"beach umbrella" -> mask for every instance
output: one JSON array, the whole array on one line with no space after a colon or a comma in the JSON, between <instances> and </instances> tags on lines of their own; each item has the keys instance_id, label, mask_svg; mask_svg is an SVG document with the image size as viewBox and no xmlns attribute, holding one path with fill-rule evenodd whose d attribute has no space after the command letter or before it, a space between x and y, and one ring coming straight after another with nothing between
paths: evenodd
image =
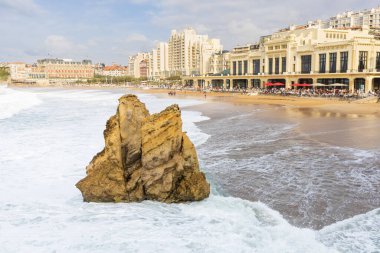
<instances>
[{"instance_id":1,"label":"beach umbrella","mask_svg":"<svg viewBox=\"0 0 380 253\"><path fill-rule=\"evenodd\" d=\"M312 84L312 86L317 87L326 87L326 85L321 83L314 83L316 84Z\"/></svg>"},{"instance_id":2,"label":"beach umbrella","mask_svg":"<svg viewBox=\"0 0 380 253\"><path fill-rule=\"evenodd\" d=\"M310 84L305 84L307 83L301 84L295 83L297 84L292 84L292 86L299 87L309 87L312 85Z\"/></svg>"},{"instance_id":3,"label":"beach umbrella","mask_svg":"<svg viewBox=\"0 0 380 253\"><path fill-rule=\"evenodd\" d=\"M327 86L336 87L340 87L349 86L347 84L337 83L333 83L335 84L330 84Z\"/></svg>"}]
</instances>

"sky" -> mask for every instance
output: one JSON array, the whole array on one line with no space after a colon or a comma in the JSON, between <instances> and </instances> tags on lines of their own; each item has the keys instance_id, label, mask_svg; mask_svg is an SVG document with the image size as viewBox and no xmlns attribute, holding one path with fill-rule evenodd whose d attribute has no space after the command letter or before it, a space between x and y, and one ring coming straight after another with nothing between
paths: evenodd
<instances>
[{"instance_id":1,"label":"sky","mask_svg":"<svg viewBox=\"0 0 380 253\"><path fill-rule=\"evenodd\" d=\"M345 11L366 9L379 6L380 0L222 0L0 0L0 62L22 61L32 63L41 58L59 58L79 60L90 59L95 63L116 64L127 65L129 56L141 51L151 51L159 41L168 41L172 29L180 30L191 26L200 34L207 34L211 38L219 38L227 51L235 46L257 42L260 36L267 35L292 24L303 24L310 20L325 19Z\"/></svg>"}]
</instances>

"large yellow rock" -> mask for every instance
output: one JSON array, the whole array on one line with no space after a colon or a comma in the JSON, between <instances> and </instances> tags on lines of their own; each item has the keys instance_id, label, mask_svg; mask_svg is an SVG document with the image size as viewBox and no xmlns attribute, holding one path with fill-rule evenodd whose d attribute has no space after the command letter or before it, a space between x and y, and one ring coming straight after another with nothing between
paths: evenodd
<instances>
[{"instance_id":1,"label":"large yellow rock","mask_svg":"<svg viewBox=\"0 0 380 253\"><path fill-rule=\"evenodd\" d=\"M210 192L210 187L206 180L205 175L200 171L196 151L190 140L182 130L181 113L177 105L173 105L158 114L150 115L145 106L133 95L127 95L120 98L117 113L108 120L106 130L104 131L105 147L103 151L96 155L87 167L87 176L75 185L81 190L84 201L105 202L117 202L122 201L127 202L147 200L155 200L169 203L201 200L208 197Z\"/></svg>"}]
</instances>

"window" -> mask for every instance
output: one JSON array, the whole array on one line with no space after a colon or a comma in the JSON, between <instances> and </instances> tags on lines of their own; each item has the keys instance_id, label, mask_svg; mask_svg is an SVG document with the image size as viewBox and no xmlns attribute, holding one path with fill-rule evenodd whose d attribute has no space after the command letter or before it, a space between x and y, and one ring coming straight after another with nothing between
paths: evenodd
<instances>
[{"instance_id":1,"label":"window","mask_svg":"<svg viewBox=\"0 0 380 253\"><path fill-rule=\"evenodd\" d=\"M237 71L236 61L233 61L233 75L236 75Z\"/></svg>"},{"instance_id":2,"label":"window","mask_svg":"<svg viewBox=\"0 0 380 253\"><path fill-rule=\"evenodd\" d=\"M311 62L312 56L310 55L303 55L305 56L301 56L301 73L305 74L306 73L310 73L311 71Z\"/></svg>"},{"instance_id":3,"label":"window","mask_svg":"<svg viewBox=\"0 0 380 253\"><path fill-rule=\"evenodd\" d=\"M256 75L260 72L260 60L253 60L253 74Z\"/></svg>"},{"instance_id":4,"label":"window","mask_svg":"<svg viewBox=\"0 0 380 253\"><path fill-rule=\"evenodd\" d=\"M337 57L337 53L330 53L329 56L330 59L329 60L330 73L336 73L336 67Z\"/></svg>"},{"instance_id":5,"label":"window","mask_svg":"<svg viewBox=\"0 0 380 253\"><path fill-rule=\"evenodd\" d=\"M359 61L358 70L359 72L363 72L363 70L367 68L367 62L368 52L366 51L359 51Z\"/></svg>"},{"instance_id":6,"label":"window","mask_svg":"<svg viewBox=\"0 0 380 253\"><path fill-rule=\"evenodd\" d=\"M319 73L326 73L326 54L319 54Z\"/></svg>"},{"instance_id":7,"label":"window","mask_svg":"<svg viewBox=\"0 0 380 253\"><path fill-rule=\"evenodd\" d=\"M269 65L268 63L269 67L269 74L272 74L273 72L273 58L269 58Z\"/></svg>"},{"instance_id":8,"label":"window","mask_svg":"<svg viewBox=\"0 0 380 253\"><path fill-rule=\"evenodd\" d=\"M275 74L279 74L280 72L280 68L279 70L280 64L280 59L279 58L275 58Z\"/></svg>"},{"instance_id":9,"label":"window","mask_svg":"<svg viewBox=\"0 0 380 253\"><path fill-rule=\"evenodd\" d=\"M248 61L245 60L244 63L244 74L247 74L248 72Z\"/></svg>"},{"instance_id":10,"label":"window","mask_svg":"<svg viewBox=\"0 0 380 253\"><path fill-rule=\"evenodd\" d=\"M341 73L343 73L347 72L348 66L348 52L341 52L340 55L341 60L340 69Z\"/></svg>"},{"instance_id":11,"label":"window","mask_svg":"<svg viewBox=\"0 0 380 253\"><path fill-rule=\"evenodd\" d=\"M377 72L380 72L380 52L377 52L376 55L376 68Z\"/></svg>"},{"instance_id":12,"label":"window","mask_svg":"<svg viewBox=\"0 0 380 253\"><path fill-rule=\"evenodd\" d=\"M242 61L238 61L238 75L242 75Z\"/></svg>"},{"instance_id":13,"label":"window","mask_svg":"<svg viewBox=\"0 0 380 253\"><path fill-rule=\"evenodd\" d=\"M287 68L286 63L286 57L282 57L282 71L283 73L287 71L286 66Z\"/></svg>"}]
</instances>

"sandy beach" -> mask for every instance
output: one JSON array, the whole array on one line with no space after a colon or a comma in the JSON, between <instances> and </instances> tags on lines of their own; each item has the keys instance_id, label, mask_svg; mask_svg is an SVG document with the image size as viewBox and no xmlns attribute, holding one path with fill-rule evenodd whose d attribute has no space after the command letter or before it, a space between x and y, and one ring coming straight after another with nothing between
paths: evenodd
<instances>
[{"instance_id":1,"label":"sandy beach","mask_svg":"<svg viewBox=\"0 0 380 253\"><path fill-rule=\"evenodd\" d=\"M293 246L307 230L310 234L306 242L323 243L330 239L335 243L358 233L375 238L378 234L380 177L378 168L380 163L378 104L355 104L332 100L269 96L252 97L236 94L207 93L206 99L201 92L177 92L177 96L168 96L168 90L132 89L121 87L60 87L10 88L2 87L1 102L13 106L4 106L3 120L0 126L1 139L7 148L1 150L0 163L4 179L3 190L13 189L11 194L2 195L2 210L9 218L3 221L8 231L3 237L26 249L31 247L29 243L20 244L20 237L32 234L31 242L56 245L58 239L62 247L73 244L88 248L109 235L109 221L116 225L121 237L133 241L142 236L156 235L156 230L169 235L185 232L187 239L203 230L202 236L222 244L229 233L232 242L263 241L255 235L262 235L273 229L276 233L269 232L265 238L272 238L274 233L282 240L290 235L296 236L287 240ZM103 132L106 120L114 113L118 98L127 93L137 94L153 114L174 103L179 104L182 110L184 129L195 144L201 168L212 186L212 193L210 199L198 203L178 205L164 205L149 202L127 205L108 205L83 203L80 194L74 186L77 181L84 176L85 167L91 159L104 145ZM89 223L94 227L89 238L77 240ZM119 247L118 240L107 243L107 249ZM142 231L130 230L134 223ZM354 229L346 232L345 224ZM361 224L371 224L369 230ZM330 232L338 233L337 240ZM28 196L39 196L36 201ZM343 240L342 245L352 245ZM9 227L11 223L20 225ZM374 242L370 237L366 242Z\"/></svg>"},{"instance_id":2,"label":"sandy beach","mask_svg":"<svg viewBox=\"0 0 380 253\"><path fill-rule=\"evenodd\" d=\"M312 113L341 117L350 117L354 118L361 117L380 117L380 103L375 103L373 99L371 102L361 103L357 101L350 102L337 99L317 98L287 96L265 95L256 95L250 96L245 94L226 92L207 92L205 98L205 93L201 91L181 90L175 90L176 94L175 97L201 99L205 99L209 102L227 102L237 104L269 105L284 106L291 110L298 112L307 110ZM44 88L55 87L71 89L123 89L130 90L141 93L168 95L169 89L147 88L122 87L118 86L92 86L80 85L78 86L42 86L38 88ZM38 86L20 85L10 85L10 87L24 87L29 88L36 87Z\"/></svg>"}]
</instances>

